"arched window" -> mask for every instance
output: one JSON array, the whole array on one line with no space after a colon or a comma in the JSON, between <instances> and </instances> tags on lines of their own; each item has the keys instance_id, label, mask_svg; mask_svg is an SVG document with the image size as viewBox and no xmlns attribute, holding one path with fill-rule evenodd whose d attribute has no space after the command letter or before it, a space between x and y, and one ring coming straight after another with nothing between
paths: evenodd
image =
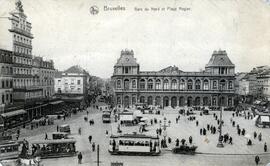
<instances>
[{"instance_id":1,"label":"arched window","mask_svg":"<svg viewBox=\"0 0 270 166\"><path fill-rule=\"evenodd\" d=\"M124 81L124 89L129 89L129 81L130 80L126 79Z\"/></svg>"},{"instance_id":2,"label":"arched window","mask_svg":"<svg viewBox=\"0 0 270 166\"><path fill-rule=\"evenodd\" d=\"M233 82L231 81L229 81L228 89L233 89Z\"/></svg>"},{"instance_id":3,"label":"arched window","mask_svg":"<svg viewBox=\"0 0 270 166\"><path fill-rule=\"evenodd\" d=\"M169 89L169 82L166 78L164 81L164 89Z\"/></svg>"},{"instance_id":4,"label":"arched window","mask_svg":"<svg viewBox=\"0 0 270 166\"><path fill-rule=\"evenodd\" d=\"M193 88L193 82L190 78L190 80L188 80L187 87L188 90L192 90Z\"/></svg>"},{"instance_id":5,"label":"arched window","mask_svg":"<svg viewBox=\"0 0 270 166\"><path fill-rule=\"evenodd\" d=\"M177 89L177 80L173 79L172 82L172 89L175 89L173 90Z\"/></svg>"},{"instance_id":6,"label":"arched window","mask_svg":"<svg viewBox=\"0 0 270 166\"><path fill-rule=\"evenodd\" d=\"M137 85L136 84L136 80L133 80L132 83L132 88L135 89L136 89Z\"/></svg>"},{"instance_id":7,"label":"arched window","mask_svg":"<svg viewBox=\"0 0 270 166\"><path fill-rule=\"evenodd\" d=\"M148 83L148 89L153 89L153 80L151 79L149 79L147 85Z\"/></svg>"},{"instance_id":8,"label":"arched window","mask_svg":"<svg viewBox=\"0 0 270 166\"><path fill-rule=\"evenodd\" d=\"M203 89L205 90L209 90L209 84L208 80L204 80L203 83Z\"/></svg>"},{"instance_id":9,"label":"arched window","mask_svg":"<svg viewBox=\"0 0 270 166\"><path fill-rule=\"evenodd\" d=\"M196 90L200 90L201 88L201 81L200 80L196 80L195 83L195 88Z\"/></svg>"},{"instance_id":10,"label":"arched window","mask_svg":"<svg viewBox=\"0 0 270 166\"><path fill-rule=\"evenodd\" d=\"M142 96L140 98L140 103L145 103L145 98L146 97Z\"/></svg>"},{"instance_id":11,"label":"arched window","mask_svg":"<svg viewBox=\"0 0 270 166\"><path fill-rule=\"evenodd\" d=\"M156 85L156 89L161 89L161 83L160 79L157 79L155 85Z\"/></svg>"},{"instance_id":12,"label":"arched window","mask_svg":"<svg viewBox=\"0 0 270 166\"><path fill-rule=\"evenodd\" d=\"M117 80L117 86L116 84L117 89L120 89L121 87L121 80Z\"/></svg>"},{"instance_id":13,"label":"arched window","mask_svg":"<svg viewBox=\"0 0 270 166\"><path fill-rule=\"evenodd\" d=\"M145 81L146 80L142 79L140 81L140 89L145 89Z\"/></svg>"},{"instance_id":14,"label":"arched window","mask_svg":"<svg viewBox=\"0 0 270 166\"><path fill-rule=\"evenodd\" d=\"M181 79L180 84L180 90L184 90L185 88L185 80Z\"/></svg>"}]
</instances>

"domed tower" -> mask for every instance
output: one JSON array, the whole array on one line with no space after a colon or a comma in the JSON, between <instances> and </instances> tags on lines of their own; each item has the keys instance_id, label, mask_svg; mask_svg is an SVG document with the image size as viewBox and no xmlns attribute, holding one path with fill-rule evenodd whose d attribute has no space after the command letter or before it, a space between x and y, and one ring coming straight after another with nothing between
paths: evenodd
<instances>
[{"instance_id":1,"label":"domed tower","mask_svg":"<svg viewBox=\"0 0 270 166\"><path fill-rule=\"evenodd\" d=\"M134 54L133 50L129 50L125 49L127 50L122 50L121 53L120 57L117 61L117 62L114 67L114 75L119 75L124 74L122 75L133 74L138 74L139 72L139 65L136 61L136 58L134 58Z\"/></svg>"},{"instance_id":2,"label":"domed tower","mask_svg":"<svg viewBox=\"0 0 270 166\"><path fill-rule=\"evenodd\" d=\"M218 51L214 51L211 58L205 68L207 73L208 72L209 72L213 74L228 75L234 75L235 73L235 66L231 61L227 55L226 51L224 50L220 50Z\"/></svg>"},{"instance_id":3,"label":"domed tower","mask_svg":"<svg viewBox=\"0 0 270 166\"><path fill-rule=\"evenodd\" d=\"M235 66L231 61L227 55L226 51L224 50L220 50L218 51L214 51L211 58L208 63L205 67L205 71L211 75L210 83L212 92L213 92L212 101L212 105L227 106L233 106L234 104L235 84Z\"/></svg>"},{"instance_id":4,"label":"domed tower","mask_svg":"<svg viewBox=\"0 0 270 166\"><path fill-rule=\"evenodd\" d=\"M114 89L116 97L115 102L118 106L130 107L130 106L134 105L137 101L138 80L138 76L140 72L139 68L139 64L136 62L136 58L134 58L134 54L133 50L129 50L125 49L127 50L122 50L121 53L120 57L117 61L117 62L114 66L114 72L112 78L114 82Z\"/></svg>"}]
</instances>

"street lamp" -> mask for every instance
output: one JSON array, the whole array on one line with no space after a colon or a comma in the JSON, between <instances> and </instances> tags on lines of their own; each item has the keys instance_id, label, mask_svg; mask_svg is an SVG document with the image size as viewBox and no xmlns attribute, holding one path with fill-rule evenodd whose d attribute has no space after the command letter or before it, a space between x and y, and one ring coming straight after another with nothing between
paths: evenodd
<instances>
[{"instance_id":1,"label":"street lamp","mask_svg":"<svg viewBox=\"0 0 270 166\"><path fill-rule=\"evenodd\" d=\"M219 85L218 101L218 104L220 108L220 117L219 130L219 134L217 147L222 148L224 147L223 143L221 139L222 133L222 118L223 108L222 106L220 97L222 92L222 87L223 86ZM220 80L219 83L220 85Z\"/></svg>"}]
</instances>

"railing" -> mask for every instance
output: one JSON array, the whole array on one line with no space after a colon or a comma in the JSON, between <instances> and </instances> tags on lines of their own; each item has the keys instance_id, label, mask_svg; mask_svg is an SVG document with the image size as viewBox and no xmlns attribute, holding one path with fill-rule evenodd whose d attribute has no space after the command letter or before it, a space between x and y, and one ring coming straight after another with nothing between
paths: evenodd
<instances>
[{"instance_id":1,"label":"railing","mask_svg":"<svg viewBox=\"0 0 270 166\"><path fill-rule=\"evenodd\" d=\"M31 44L27 44L20 42L14 40L14 44L18 45L29 48L32 48L32 45Z\"/></svg>"},{"instance_id":2,"label":"railing","mask_svg":"<svg viewBox=\"0 0 270 166\"><path fill-rule=\"evenodd\" d=\"M113 77L114 76L126 76L124 75L130 76L134 75L135 76L154 76L152 77L157 76L184 76L182 77L189 76L200 76L198 77L205 76L219 76L217 77L224 76L235 76L235 74L234 73L230 74L218 74L207 72L186 72L170 73L154 72L145 72L143 71L138 74L122 74L114 73Z\"/></svg>"},{"instance_id":3,"label":"railing","mask_svg":"<svg viewBox=\"0 0 270 166\"><path fill-rule=\"evenodd\" d=\"M42 87L36 86L13 86L13 89L16 90L23 90L27 91L30 90L28 91L37 90L42 90Z\"/></svg>"},{"instance_id":4,"label":"railing","mask_svg":"<svg viewBox=\"0 0 270 166\"><path fill-rule=\"evenodd\" d=\"M31 33L21 29L14 27L13 28L8 30L11 32L16 32L22 34L31 38L33 38L33 35Z\"/></svg>"}]
</instances>

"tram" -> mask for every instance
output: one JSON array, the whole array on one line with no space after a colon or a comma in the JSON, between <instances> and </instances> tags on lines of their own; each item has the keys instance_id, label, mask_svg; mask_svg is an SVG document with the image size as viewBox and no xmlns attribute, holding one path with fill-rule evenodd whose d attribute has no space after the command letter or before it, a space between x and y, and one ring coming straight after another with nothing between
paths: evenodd
<instances>
[{"instance_id":1,"label":"tram","mask_svg":"<svg viewBox=\"0 0 270 166\"><path fill-rule=\"evenodd\" d=\"M133 134L113 135L110 136L109 148L108 151L113 155L151 155L155 156L160 154L160 147L159 138L157 137L149 136L142 134L133 133Z\"/></svg>"},{"instance_id":2,"label":"tram","mask_svg":"<svg viewBox=\"0 0 270 166\"><path fill-rule=\"evenodd\" d=\"M0 160L13 159L15 159L19 157L20 153L19 149L20 143L13 141L7 140L5 141L1 141L0 146Z\"/></svg>"},{"instance_id":3,"label":"tram","mask_svg":"<svg viewBox=\"0 0 270 166\"><path fill-rule=\"evenodd\" d=\"M64 157L68 157L73 156L77 154L76 147L75 145L76 141L75 139L56 139L54 140L48 140L38 141L32 142L32 153L34 156L38 156L42 158L53 158Z\"/></svg>"},{"instance_id":4,"label":"tram","mask_svg":"<svg viewBox=\"0 0 270 166\"><path fill-rule=\"evenodd\" d=\"M102 119L103 123L110 123L111 121L111 112L109 111L103 111L102 115Z\"/></svg>"}]
</instances>

